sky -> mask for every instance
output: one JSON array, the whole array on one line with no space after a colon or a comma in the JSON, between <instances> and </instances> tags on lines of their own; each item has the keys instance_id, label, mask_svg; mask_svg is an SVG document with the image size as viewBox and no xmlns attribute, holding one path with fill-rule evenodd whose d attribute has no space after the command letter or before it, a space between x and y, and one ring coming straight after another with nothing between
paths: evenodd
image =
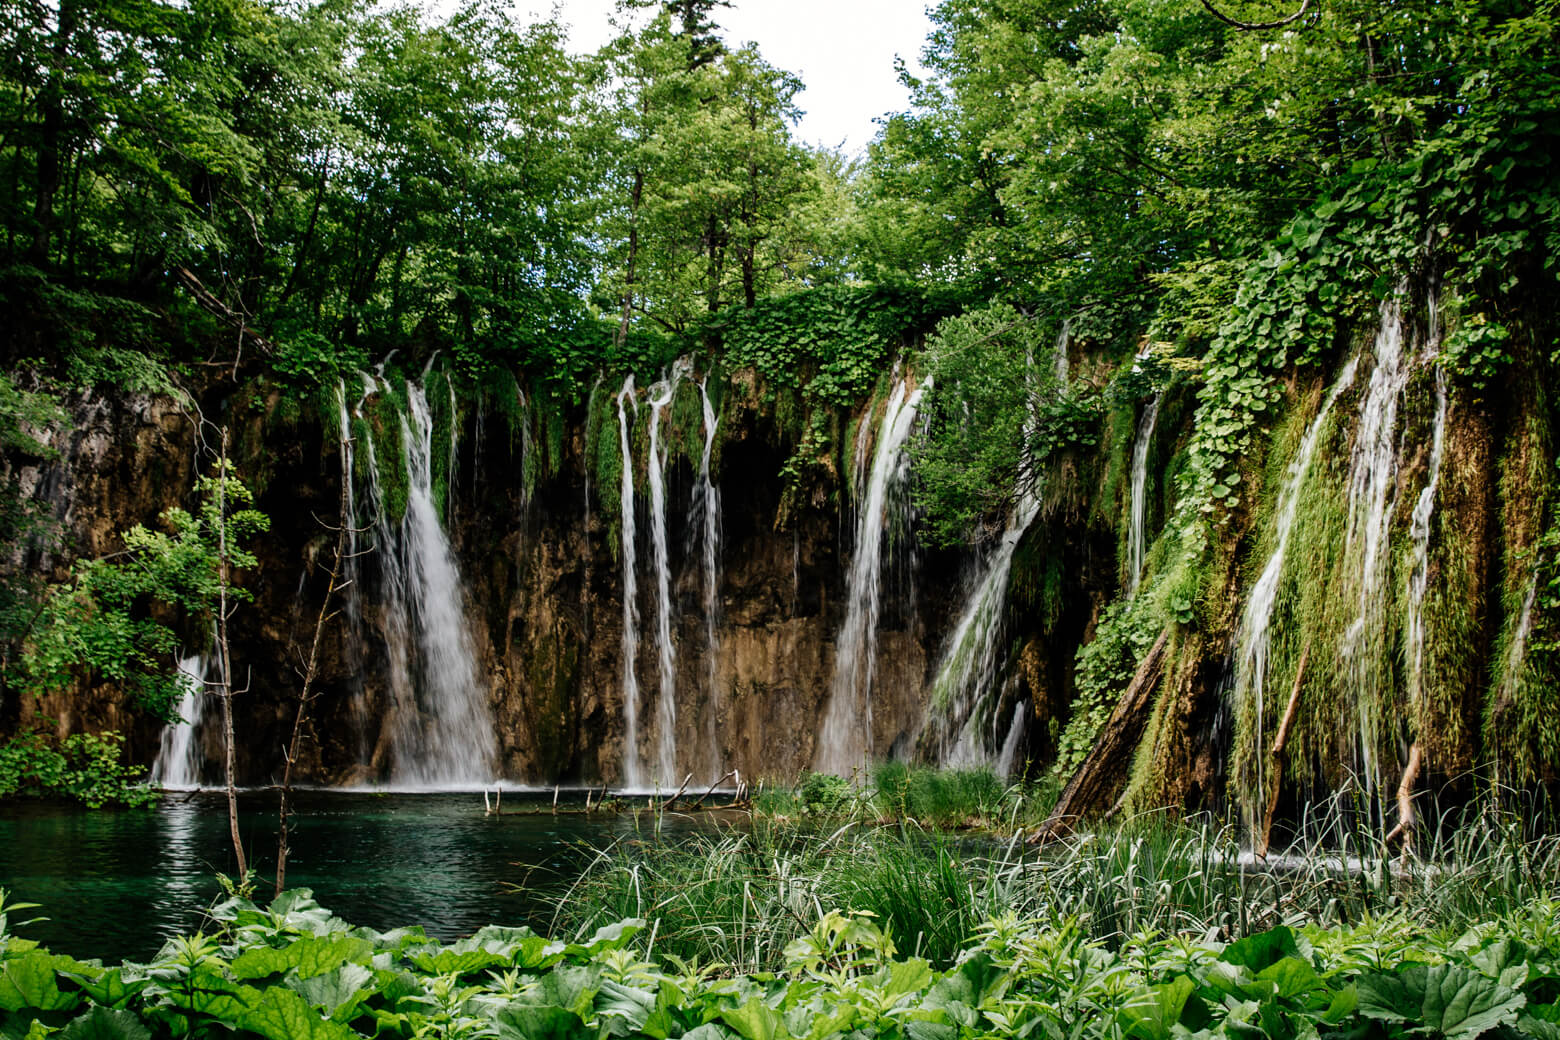
<instances>
[{"instance_id":1,"label":"sky","mask_svg":"<svg viewBox=\"0 0 1560 1040\"><path fill-rule=\"evenodd\" d=\"M896 81L895 56L903 57L912 70L918 69L920 50L931 27L924 8L928 0L733 0L733 7L714 12L728 43L737 46L754 41L767 62L800 76L806 87L796 100L804 114L797 131L799 139L810 144L840 147L852 154L860 152L878 131L873 118L908 107L908 92ZM578 52L594 51L613 35L609 20L615 0L558 0L561 21L571 27L570 46ZM517 0L516 9L540 20L552 12L551 0Z\"/></svg>"}]
</instances>

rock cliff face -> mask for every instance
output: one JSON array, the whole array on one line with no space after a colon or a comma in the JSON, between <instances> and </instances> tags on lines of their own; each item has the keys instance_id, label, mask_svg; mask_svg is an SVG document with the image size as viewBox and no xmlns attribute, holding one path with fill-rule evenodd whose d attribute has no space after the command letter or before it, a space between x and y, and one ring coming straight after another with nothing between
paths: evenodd
<instances>
[{"instance_id":1,"label":"rock cliff face","mask_svg":"<svg viewBox=\"0 0 1560 1040\"><path fill-rule=\"evenodd\" d=\"M734 398L721 416L717 483L722 496L717 619L707 620L700 537L689 507L699 485L696 465L675 455L665 466L667 547L675 673L675 776L658 776L660 662L653 634L656 592L651 568L644 453L636 451L639 639L633 665L640 691L638 749L648 783L706 782L732 768L749 777L791 778L813 765L836 666L836 639L848 606L847 575L856 520L849 487L826 471L782 510L788 446L764 405ZM522 783L621 783L625 759L623 567L619 516L602 502L587 463L584 415L568 415L556 464L528 487L519 439L482 434L479 409L457 405L445 525L462 580L459 594L505 780ZM201 402L207 416L229 420L237 465L273 526L255 545L259 566L239 579L255 595L233 622L240 779L247 784L274 781L292 720L301 666L326 582L340 493L342 448L333 415L258 386L214 388ZM74 403L71 431L57 436L58 460L30 460L19 476L28 494L47 503L65 536L65 551L12 562L58 575L71 557L109 554L129 525L152 524L171 505L190 507L197 449L195 423L168 399L93 395ZM356 600L327 626L311 738L301 753L305 780L323 783L385 782L396 774L395 701L383 563L372 529L359 534ZM886 546L870 711L871 756L911 755L923 722L930 684L972 562L962 553ZM9 707L12 725L53 719L59 732L110 727L127 731L131 758L148 764L157 755L160 726L126 712L112 686L88 682L87 689ZM209 783L221 772L215 725L196 726ZM187 625L181 635L189 652L203 650L207 635ZM362 450L359 445L355 489L365 529ZM1034 667L1060 690L1066 669ZM1065 710L1065 696L1047 695L1048 711Z\"/></svg>"}]
</instances>

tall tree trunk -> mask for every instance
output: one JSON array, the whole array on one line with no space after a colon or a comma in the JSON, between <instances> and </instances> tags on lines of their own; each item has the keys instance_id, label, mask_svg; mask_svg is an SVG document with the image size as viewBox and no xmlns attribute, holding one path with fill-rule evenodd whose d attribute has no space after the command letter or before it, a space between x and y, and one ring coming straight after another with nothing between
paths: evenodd
<instances>
[{"instance_id":1,"label":"tall tree trunk","mask_svg":"<svg viewBox=\"0 0 1560 1040\"><path fill-rule=\"evenodd\" d=\"M29 251L29 261L40 267L47 267L55 217L54 202L62 182L62 152L64 131L64 104L71 38L75 35L79 21L79 0L60 0L52 58L53 66L40 99L42 118L36 168L36 190L33 235Z\"/></svg>"},{"instance_id":2,"label":"tall tree trunk","mask_svg":"<svg viewBox=\"0 0 1560 1040\"><path fill-rule=\"evenodd\" d=\"M230 578L230 560L227 542L227 512L226 493L229 476L228 432L225 427L222 432L219 467L217 528L219 581L218 586L219 606L217 614L217 632L219 663L219 694L223 709L223 723L226 791L228 804L230 832L236 859L238 882L241 886L247 882L248 866L243 847L238 817L235 778L235 744L232 709L232 669L228 627L229 615L228 590Z\"/></svg>"}]
</instances>

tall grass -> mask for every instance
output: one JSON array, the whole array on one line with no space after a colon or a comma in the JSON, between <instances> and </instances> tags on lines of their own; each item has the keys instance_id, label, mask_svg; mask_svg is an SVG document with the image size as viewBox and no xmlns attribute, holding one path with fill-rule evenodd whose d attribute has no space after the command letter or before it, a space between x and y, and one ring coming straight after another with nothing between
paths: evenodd
<instances>
[{"instance_id":1,"label":"tall grass","mask_svg":"<svg viewBox=\"0 0 1560 1040\"><path fill-rule=\"evenodd\" d=\"M989 768L947 769L885 761L872 767L864 782L858 784L829 774L806 774L794 788L763 788L755 798L754 809L759 815L781 820L804 816L856 822L908 822L941 829L976 828L1008 832L1043 821L1061 791L1054 781L1006 784Z\"/></svg>"},{"instance_id":2,"label":"tall grass","mask_svg":"<svg viewBox=\"0 0 1560 1040\"><path fill-rule=\"evenodd\" d=\"M1560 895L1560 838L1529 840L1513 817L1484 812L1444 828L1445 838L1428 843L1422 859L1402 860L1386 849L1340 845L1338 833L1320 832L1263 862L1242 853L1236 829L1210 820L1170 821L1155 815L1042 849L1027 848L1019 839L958 840L913 826L876 827L852 823L826 831L758 818L750 828L681 842L621 842L602 851L556 906L553 934L584 933L625 916L651 920L656 955L721 962L740 972L774 970L784 963L783 949L830 909L869 911L899 949L947 966L972 942L984 922L1005 915L1042 922L1073 921L1085 936L1115 946L1148 932L1228 940L1279 925L1337 925L1394 917L1421 927L1451 929L1516 912L1538 899Z\"/></svg>"}]
</instances>

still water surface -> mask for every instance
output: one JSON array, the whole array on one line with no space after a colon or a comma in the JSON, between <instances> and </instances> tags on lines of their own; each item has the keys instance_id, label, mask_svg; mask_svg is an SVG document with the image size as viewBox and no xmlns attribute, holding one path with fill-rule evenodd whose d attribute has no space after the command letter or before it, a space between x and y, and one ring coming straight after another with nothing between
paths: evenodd
<instances>
[{"instance_id":1,"label":"still water surface","mask_svg":"<svg viewBox=\"0 0 1560 1040\"><path fill-rule=\"evenodd\" d=\"M480 794L379 794L318 791L298 793L287 879L288 887L312 887L319 902L346 920L378 929L421 924L432 936L451 940L489 923L524 924L548 931L555 903L596 851L615 842L651 837L656 825L653 814L550 813L551 796L530 803L508 794L501 817L484 815ZM59 805L12 803L0 810L0 881L13 899L39 903L48 920L17 929L19 934L78 957L147 959L170 937L195 930L220 891L215 874L234 872L225 799L213 794L172 794L151 810L92 812ZM276 797L273 792L240 795L241 830L266 894L276 865ZM672 838L740 823L736 816L708 812L694 817L667 814L661 833Z\"/></svg>"}]
</instances>

